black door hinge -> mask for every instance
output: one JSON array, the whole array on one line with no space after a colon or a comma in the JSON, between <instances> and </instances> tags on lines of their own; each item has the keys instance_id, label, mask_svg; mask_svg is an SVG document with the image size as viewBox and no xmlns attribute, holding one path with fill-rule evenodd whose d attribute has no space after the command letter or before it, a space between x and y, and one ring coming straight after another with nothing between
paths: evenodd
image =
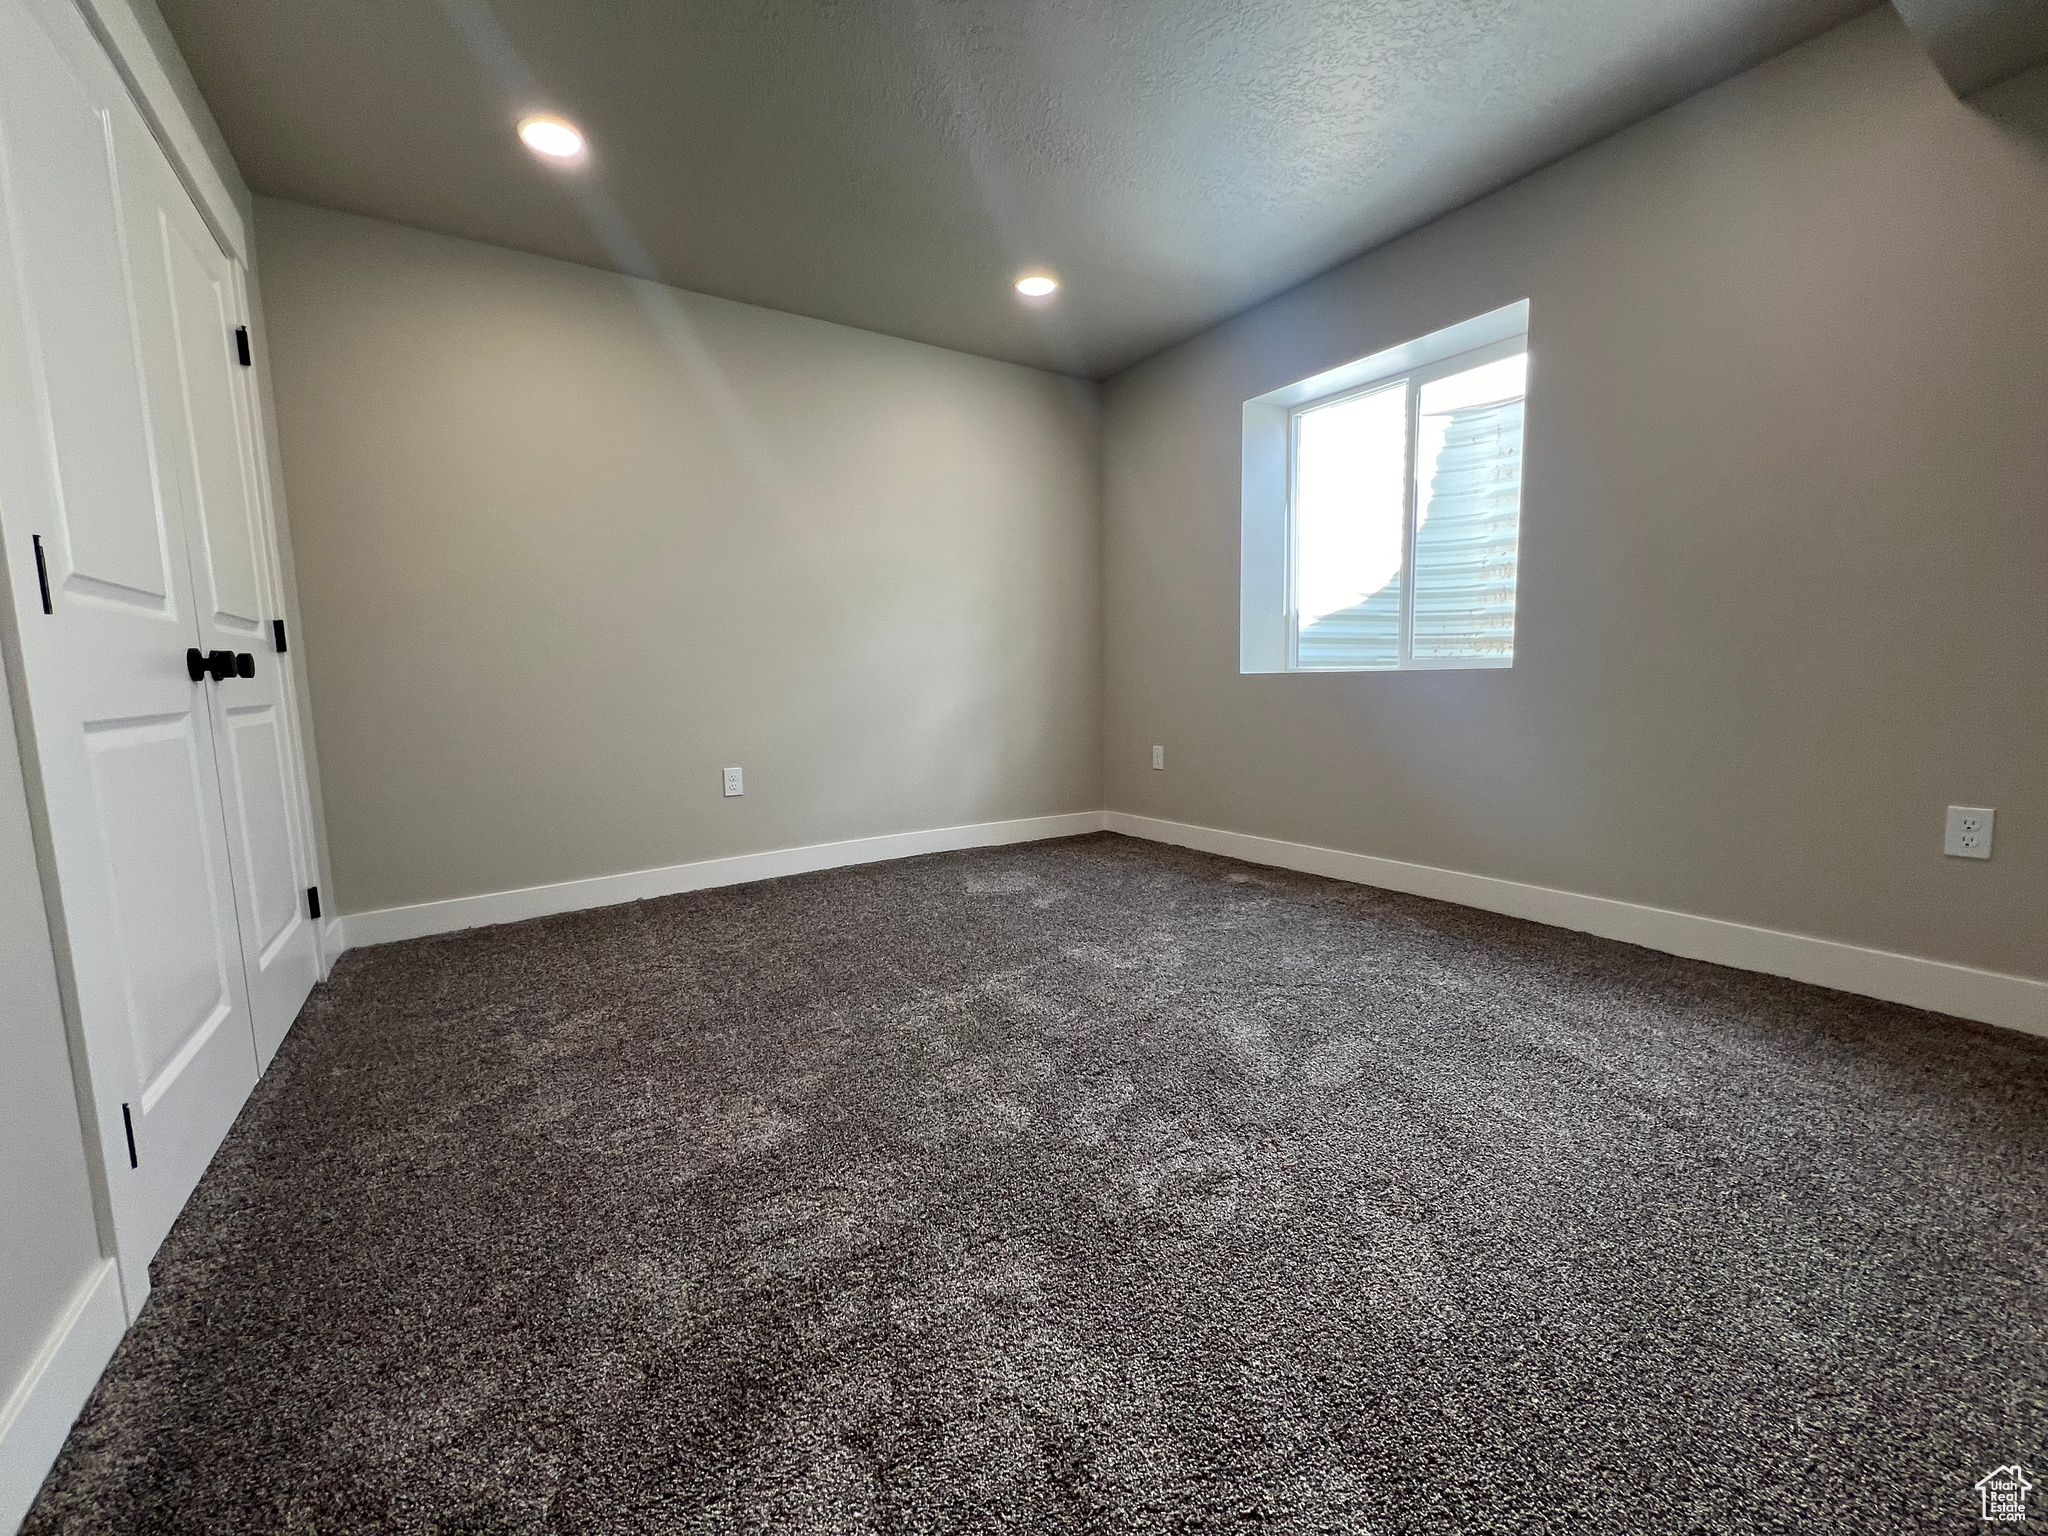
<instances>
[{"instance_id":1,"label":"black door hinge","mask_svg":"<svg viewBox=\"0 0 2048 1536\"><path fill-rule=\"evenodd\" d=\"M253 364L248 329L244 326L237 326L235 333L236 349L239 363L246 368Z\"/></svg>"},{"instance_id":2,"label":"black door hinge","mask_svg":"<svg viewBox=\"0 0 2048 1536\"><path fill-rule=\"evenodd\" d=\"M53 608L47 571L46 557L41 538L39 534L32 537L43 611L46 614L53 614Z\"/></svg>"},{"instance_id":3,"label":"black door hinge","mask_svg":"<svg viewBox=\"0 0 2048 1536\"><path fill-rule=\"evenodd\" d=\"M273 631L275 651L280 654L287 653L286 627L283 618L273 619Z\"/></svg>"},{"instance_id":4,"label":"black door hinge","mask_svg":"<svg viewBox=\"0 0 2048 1536\"><path fill-rule=\"evenodd\" d=\"M319 889L316 885L307 888L306 894L310 918L317 920L321 917L321 906Z\"/></svg>"},{"instance_id":5,"label":"black door hinge","mask_svg":"<svg viewBox=\"0 0 2048 1536\"><path fill-rule=\"evenodd\" d=\"M123 1102L122 1109L128 1156L131 1169L138 1168L139 1164L130 1108L129 1104Z\"/></svg>"}]
</instances>

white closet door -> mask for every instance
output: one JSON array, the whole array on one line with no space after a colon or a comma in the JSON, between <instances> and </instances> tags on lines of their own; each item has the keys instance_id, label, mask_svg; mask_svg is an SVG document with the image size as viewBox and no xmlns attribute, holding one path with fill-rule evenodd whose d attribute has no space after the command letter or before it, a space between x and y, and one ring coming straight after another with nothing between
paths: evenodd
<instances>
[{"instance_id":1,"label":"white closet door","mask_svg":"<svg viewBox=\"0 0 2048 1536\"><path fill-rule=\"evenodd\" d=\"M258 1077L216 757L210 682L190 679L186 654L201 641L172 449L183 434L153 416L145 373L176 369L161 352L164 328L137 324L138 312L167 312L160 264L129 261L133 241L155 233L125 227L121 174L163 159L111 67L71 6L0 0L0 506L37 770L52 843L63 941L90 1064L99 1137L130 1308L147 1292L146 1266Z\"/></svg>"},{"instance_id":2,"label":"white closet door","mask_svg":"<svg viewBox=\"0 0 2048 1536\"><path fill-rule=\"evenodd\" d=\"M288 717L284 658L276 649L273 621L282 613L254 447L252 410L236 340L242 321L236 272L165 160L123 169L136 263L153 262L150 287L161 283L171 302L161 315L144 308L143 326L168 325L162 354L175 360L174 374L151 379L159 416L180 423L179 479L187 512L186 539L202 651L234 651L252 677L234 676L209 689L242 945L259 1059L267 1066L318 977L319 955L307 899L311 861L302 842L295 800L298 771Z\"/></svg>"}]
</instances>

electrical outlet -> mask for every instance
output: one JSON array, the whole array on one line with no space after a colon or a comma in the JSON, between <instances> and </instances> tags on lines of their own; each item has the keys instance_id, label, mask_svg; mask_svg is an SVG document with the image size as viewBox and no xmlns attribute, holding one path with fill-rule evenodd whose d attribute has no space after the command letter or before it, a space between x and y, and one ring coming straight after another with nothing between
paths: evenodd
<instances>
[{"instance_id":1,"label":"electrical outlet","mask_svg":"<svg viewBox=\"0 0 2048 1536\"><path fill-rule=\"evenodd\" d=\"M730 766L723 769L723 792L726 797L736 797L744 794L742 767Z\"/></svg>"},{"instance_id":2,"label":"electrical outlet","mask_svg":"<svg viewBox=\"0 0 2048 1536\"><path fill-rule=\"evenodd\" d=\"M1947 811L1944 853L1954 857L1990 859L1992 851L1994 810L1990 808L1950 806Z\"/></svg>"},{"instance_id":3,"label":"electrical outlet","mask_svg":"<svg viewBox=\"0 0 2048 1536\"><path fill-rule=\"evenodd\" d=\"M1163 770L1165 765L1165 757L1163 745L1154 744L1151 750L1151 767L1156 770Z\"/></svg>"}]
</instances>

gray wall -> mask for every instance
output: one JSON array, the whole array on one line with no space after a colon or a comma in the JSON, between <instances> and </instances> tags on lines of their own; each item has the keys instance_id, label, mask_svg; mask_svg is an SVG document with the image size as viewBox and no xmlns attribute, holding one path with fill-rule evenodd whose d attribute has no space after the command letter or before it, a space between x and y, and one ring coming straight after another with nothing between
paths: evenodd
<instances>
[{"instance_id":1,"label":"gray wall","mask_svg":"<svg viewBox=\"0 0 2048 1536\"><path fill-rule=\"evenodd\" d=\"M258 199L258 247L338 909L357 911L823 841L1100 806L1099 425L1092 385L346 215ZM720 796L723 764L746 767L745 798Z\"/></svg>"},{"instance_id":2,"label":"gray wall","mask_svg":"<svg viewBox=\"0 0 2048 1536\"><path fill-rule=\"evenodd\" d=\"M85 1150L19 758L11 704L0 698L0 1172L0 1404L4 1404L47 1339L51 1329L101 1256Z\"/></svg>"},{"instance_id":3,"label":"gray wall","mask_svg":"<svg viewBox=\"0 0 2048 1536\"><path fill-rule=\"evenodd\" d=\"M2048 161L2040 147L1955 101L1890 9L1885 8L1267 304L1118 378L1105 389L1106 782L1112 808L1547 885L2033 976L2048 976ZM1512 671L1241 677L1236 670L1240 402L1301 377L1523 297L1532 299L1532 360L1517 659ZM1942 857L1945 804L1996 806L1996 856L1986 864ZM1150 743L1168 746L1167 772L1148 769Z\"/></svg>"}]
</instances>

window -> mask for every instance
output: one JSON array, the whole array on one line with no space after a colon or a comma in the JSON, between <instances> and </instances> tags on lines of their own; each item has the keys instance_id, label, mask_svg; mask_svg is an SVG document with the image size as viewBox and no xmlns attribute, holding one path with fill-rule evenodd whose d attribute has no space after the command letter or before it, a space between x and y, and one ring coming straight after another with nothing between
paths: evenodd
<instances>
[{"instance_id":1,"label":"window","mask_svg":"<svg viewBox=\"0 0 2048 1536\"><path fill-rule=\"evenodd\" d=\"M1527 307L1524 303L1247 402L1245 410L1245 579L1242 671L1338 671L1510 666L1513 660L1524 410L1528 370Z\"/></svg>"}]
</instances>

